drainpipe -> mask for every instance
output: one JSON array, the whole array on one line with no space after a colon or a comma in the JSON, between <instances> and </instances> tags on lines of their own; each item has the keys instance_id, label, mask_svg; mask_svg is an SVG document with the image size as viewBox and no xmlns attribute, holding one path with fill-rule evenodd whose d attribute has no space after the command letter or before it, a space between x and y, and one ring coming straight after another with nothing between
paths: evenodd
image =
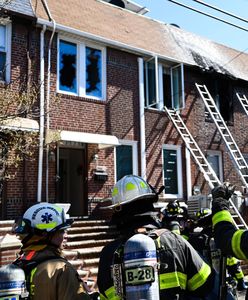
<instances>
[{"instance_id":1,"label":"drainpipe","mask_svg":"<svg viewBox=\"0 0 248 300\"><path fill-rule=\"evenodd\" d=\"M48 47L48 58L47 75L46 96L46 134L49 134L50 124L50 85L51 65L51 51L52 43L55 32L56 27L56 23L51 14L47 3L46 0L42 0L43 6L44 4L45 9L50 21L52 21L53 25L53 28ZM47 144L46 147L46 202L49 202L49 144Z\"/></svg>"},{"instance_id":2,"label":"drainpipe","mask_svg":"<svg viewBox=\"0 0 248 300\"><path fill-rule=\"evenodd\" d=\"M145 118L144 99L144 74L143 70L144 70L143 66L144 62L143 63L143 58L138 58L139 78L139 96L140 116L140 145L141 165L141 177L145 179L146 181L146 155L145 136Z\"/></svg>"},{"instance_id":3,"label":"drainpipe","mask_svg":"<svg viewBox=\"0 0 248 300\"><path fill-rule=\"evenodd\" d=\"M46 30L46 26L44 24L40 35L40 119L39 140L39 151L38 170L38 174L37 201L41 203L42 183L42 177L43 157L44 136L44 35Z\"/></svg>"}]
</instances>

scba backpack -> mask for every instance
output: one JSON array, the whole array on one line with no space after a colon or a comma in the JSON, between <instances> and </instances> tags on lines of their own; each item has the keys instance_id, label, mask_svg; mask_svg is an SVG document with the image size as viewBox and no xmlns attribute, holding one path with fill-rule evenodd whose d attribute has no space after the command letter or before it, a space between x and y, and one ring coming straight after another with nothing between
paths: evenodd
<instances>
[{"instance_id":1,"label":"scba backpack","mask_svg":"<svg viewBox=\"0 0 248 300\"><path fill-rule=\"evenodd\" d=\"M18 259L12 263L4 266L0 268L0 279L1 277L0 286L0 299L9 300L16 300L23 299L27 300L31 298L29 297L30 291L30 277L31 271L39 265L39 264L48 260L57 258L61 259L61 257L53 256L52 257L48 257L38 260L28 260Z\"/></svg>"}]
</instances>

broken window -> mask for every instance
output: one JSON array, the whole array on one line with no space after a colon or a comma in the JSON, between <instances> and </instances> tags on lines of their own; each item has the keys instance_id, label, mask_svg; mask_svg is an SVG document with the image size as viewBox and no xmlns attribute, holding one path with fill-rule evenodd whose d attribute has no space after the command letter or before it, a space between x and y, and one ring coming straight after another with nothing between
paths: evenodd
<instances>
[{"instance_id":1,"label":"broken window","mask_svg":"<svg viewBox=\"0 0 248 300\"><path fill-rule=\"evenodd\" d=\"M224 121L231 123L233 122L233 98L234 94L232 81L226 78L220 78L212 77L211 79L210 77L207 87L211 95L214 100L219 111Z\"/></svg>"},{"instance_id":2,"label":"broken window","mask_svg":"<svg viewBox=\"0 0 248 300\"><path fill-rule=\"evenodd\" d=\"M102 72L101 68L102 64L102 55L101 50L95 49L90 47L86 47L86 94L90 96L93 96L101 98L102 96L102 75L101 77Z\"/></svg>"},{"instance_id":3,"label":"broken window","mask_svg":"<svg viewBox=\"0 0 248 300\"><path fill-rule=\"evenodd\" d=\"M59 64L59 86L60 90L70 92L76 93L77 92L76 71L77 70L76 65L77 52L77 48L76 44L60 40L59 51L60 55Z\"/></svg>"},{"instance_id":4,"label":"broken window","mask_svg":"<svg viewBox=\"0 0 248 300\"><path fill-rule=\"evenodd\" d=\"M103 47L88 45L82 42L74 42L60 39L59 46L59 70L58 77L59 81L58 85L59 91L71 93L84 97L90 97L96 99L104 99L106 95L106 49Z\"/></svg>"}]
</instances>

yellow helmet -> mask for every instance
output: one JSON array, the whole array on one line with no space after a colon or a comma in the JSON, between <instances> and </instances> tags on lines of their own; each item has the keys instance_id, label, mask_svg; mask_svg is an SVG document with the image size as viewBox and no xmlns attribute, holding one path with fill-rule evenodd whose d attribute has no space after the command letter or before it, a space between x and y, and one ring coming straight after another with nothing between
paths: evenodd
<instances>
[{"instance_id":1,"label":"yellow helmet","mask_svg":"<svg viewBox=\"0 0 248 300\"><path fill-rule=\"evenodd\" d=\"M146 181L142 178L138 176L134 175L126 175L115 184L112 191L111 205L110 205L104 208L115 208L119 206L121 206L134 201L146 198L153 198L155 202L157 199L157 194L152 189Z\"/></svg>"}]
</instances>

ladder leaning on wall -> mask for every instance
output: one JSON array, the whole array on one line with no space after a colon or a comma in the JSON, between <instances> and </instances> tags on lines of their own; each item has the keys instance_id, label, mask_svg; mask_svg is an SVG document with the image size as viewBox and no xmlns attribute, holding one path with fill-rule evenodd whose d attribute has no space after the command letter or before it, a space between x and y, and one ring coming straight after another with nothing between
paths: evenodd
<instances>
[{"instance_id":1,"label":"ladder leaning on wall","mask_svg":"<svg viewBox=\"0 0 248 300\"><path fill-rule=\"evenodd\" d=\"M190 152L193 158L199 169L203 175L209 186L212 190L216 186L221 184L221 182L217 176L215 172L202 152L197 143L194 139L183 120L180 115L178 110L170 109L164 107L166 113L183 140L187 148ZM230 211L234 221L236 228L241 228L248 229L248 227L239 212L237 208L234 204L232 200L230 200Z\"/></svg>"},{"instance_id":2,"label":"ladder leaning on wall","mask_svg":"<svg viewBox=\"0 0 248 300\"><path fill-rule=\"evenodd\" d=\"M241 95L241 94L237 92L236 95L242 106L246 114L247 116L248 114L248 100L245 94Z\"/></svg>"}]
</instances>

